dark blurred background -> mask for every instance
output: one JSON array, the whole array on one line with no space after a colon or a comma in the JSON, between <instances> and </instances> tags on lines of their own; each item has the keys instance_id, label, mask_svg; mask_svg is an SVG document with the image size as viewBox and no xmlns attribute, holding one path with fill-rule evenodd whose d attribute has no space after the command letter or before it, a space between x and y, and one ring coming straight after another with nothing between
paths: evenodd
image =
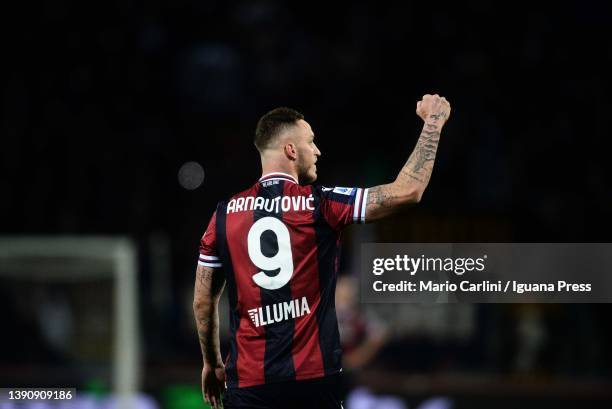
<instances>
[{"instance_id":1,"label":"dark blurred background","mask_svg":"<svg viewBox=\"0 0 612 409\"><path fill-rule=\"evenodd\" d=\"M371 186L392 181L412 150L421 127L414 106L424 93L443 94L452 104L452 117L444 130L432 180L420 205L374 226L348 228L343 276L358 275L352 260L362 240L396 242L610 242L612 192L609 186L610 89L612 17L601 7L580 1L545 5L468 1L446 6L418 2L293 4L277 1L78 2L54 0L5 10L4 19L3 78L0 132L0 233L6 237L119 236L131 238L137 249L143 374L140 388L167 406L162 396L167 385L198 385L201 359L190 308L198 242L218 201L250 186L260 175L259 157L252 143L256 119L275 106L289 106L303 112L316 134L320 151L319 182L325 185ZM392 393L412 408L428 396L441 395L458 408L523 404L538 407L611 402L610 305L484 305L461 306L466 324L453 333L449 325L458 323L447 306L432 315L444 317L435 329L416 326L400 331L371 329L380 342L374 358L350 370L351 386L368 386L371 394ZM59 353L24 304L20 285L3 280L0 376L1 386L41 384L55 369L78 365L67 351ZM179 183L179 169L188 162L197 162L206 173L202 183L187 189ZM417 307L396 306L395 311L375 311L383 328L389 315L408 321L423 316ZM354 306L366 315L370 307ZM111 386L102 375L98 384Z\"/></svg>"}]
</instances>

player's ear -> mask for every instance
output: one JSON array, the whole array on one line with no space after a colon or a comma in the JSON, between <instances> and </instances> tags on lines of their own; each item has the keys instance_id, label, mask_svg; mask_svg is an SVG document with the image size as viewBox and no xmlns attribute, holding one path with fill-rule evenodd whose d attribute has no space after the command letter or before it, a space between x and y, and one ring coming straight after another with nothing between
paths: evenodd
<instances>
[{"instance_id":1,"label":"player's ear","mask_svg":"<svg viewBox=\"0 0 612 409\"><path fill-rule=\"evenodd\" d=\"M296 160L297 158L297 152L295 144L291 143L288 143L284 145L284 152L287 158L291 160Z\"/></svg>"}]
</instances>

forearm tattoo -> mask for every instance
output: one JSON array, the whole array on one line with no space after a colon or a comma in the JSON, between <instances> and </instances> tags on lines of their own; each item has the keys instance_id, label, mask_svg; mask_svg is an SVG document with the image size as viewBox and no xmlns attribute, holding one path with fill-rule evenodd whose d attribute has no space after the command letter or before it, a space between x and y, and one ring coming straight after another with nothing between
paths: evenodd
<instances>
[{"instance_id":1,"label":"forearm tattoo","mask_svg":"<svg viewBox=\"0 0 612 409\"><path fill-rule=\"evenodd\" d=\"M206 267L202 268L198 268L197 273L194 300L194 313L196 321L198 336L203 356L207 362L215 363L220 358L219 332L219 320L217 308L218 298L224 286L224 278L221 272L216 272L211 268Z\"/></svg>"},{"instance_id":2,"label":"forearm tattoo","mask_svg":"<svg viewBox=\"0 0 612 409\"><path fill-rule=\"evenodd\" d=\"M439 141L440 133L439 127L429 122L424 128L420 136L416 146L397 178L400 183L405 184L411 179L415 180L423 184L427 184L430 179L437 150Z\"/></svg>"},{"instance_id":3,"label":"forearm tattoo","mask_svg":"<svg viewBox=\"0 0 612 409\"><path fill-rule=\"evenodd\" d=\"M446 114L441 114L432 114L424 126L415 148L398 175L395 184L389 184L377 186L370 188L367 200L368 209L370 212L383 208L390 208L395 205L395 200L402 193L398 191L398 184L401 189L416 181L424 187L428 184L432 172L440 135L440 127L439 123L444 121Z\"/></svg>"}]
</instances>

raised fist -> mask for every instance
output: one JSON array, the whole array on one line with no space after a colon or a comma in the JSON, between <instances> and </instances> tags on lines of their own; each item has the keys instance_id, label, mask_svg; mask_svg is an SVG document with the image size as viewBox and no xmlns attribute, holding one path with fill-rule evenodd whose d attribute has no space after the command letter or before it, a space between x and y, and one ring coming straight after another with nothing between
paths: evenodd
<instances>
[{"instance_id":1,"label":"raised fist","mask_svg":"<svg viewBox=\"0 0 612 409\"><path fill-rule=\"evenodd\" d=\"M416 113L421 118L428 124L443 125L449 118L451 110L450 103L445 98L435 94L433 95L427 94L423 96L421 101L417 102Z\"/></svg>"}]
</instances>

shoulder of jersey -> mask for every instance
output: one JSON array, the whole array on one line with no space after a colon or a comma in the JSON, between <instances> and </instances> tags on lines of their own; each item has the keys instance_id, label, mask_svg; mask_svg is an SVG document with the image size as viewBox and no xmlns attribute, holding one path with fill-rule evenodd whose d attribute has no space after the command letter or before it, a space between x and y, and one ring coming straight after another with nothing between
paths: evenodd
<instances>
[{"instance_id":1,"label":"shoulder of jersey","mask_svg":"<svg viewBox=\"0 0 612 409\"><path fill-rule=\"evenodd\" d=\"M349 196L355 191L355 188L351 187L326 187L322 186L321 188L322 192L326 193L331 191L332 193L344 195Z\"/></svg>"}]
</instances>

